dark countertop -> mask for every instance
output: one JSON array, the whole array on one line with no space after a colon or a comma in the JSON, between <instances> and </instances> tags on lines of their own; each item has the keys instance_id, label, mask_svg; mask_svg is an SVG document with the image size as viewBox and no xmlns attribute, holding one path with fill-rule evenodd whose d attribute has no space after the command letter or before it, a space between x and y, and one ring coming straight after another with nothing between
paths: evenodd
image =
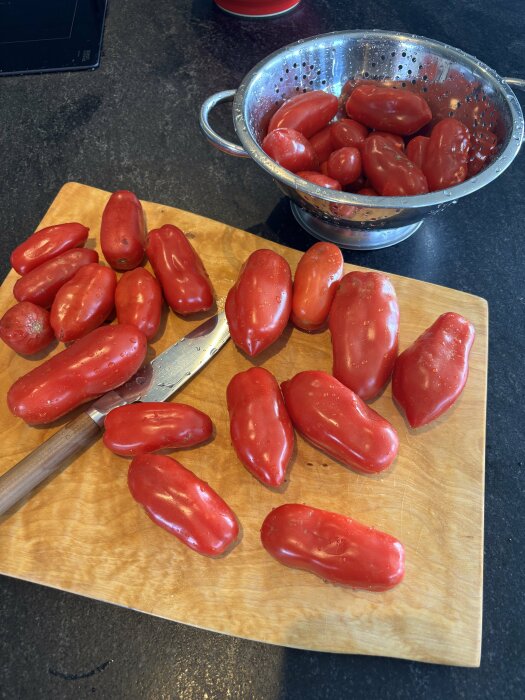
<instances>
[{"instance_id":1,"label":"dark countertop","mask_svg":"<svg viewBox=\"0 0 525 700\"><path fill-rule=\"evenodd\" d=\"M91 693L110 698L256 698L419 697L516 698L525 694L524 578L525 516L522 495L525 455L523 428L524 284L525 159L522 152L497 181L428 220L413 237L391 249L365 253L345 252L346 261L461 289L487 298L490 312L490 355L487 436L483 645L481 669L450 668L390 659L315 653L279 648L207 632L9 578L0 578L0 697L83 697ZM219 89L235 88L254 63L288 42L334 29L379 28L415 33L439 39L477 56L504 76L525 77L525 14L520 0L499 4L489 0L350 3L343 0L303 0L299 8L284 17L261 21L239 20L216 10L209 0L158 0L154 4L130 0L124 4L110 1L101 66L97 71L0 78L0 113L2 153L0 164L0 235L2 279L8 272L9 251L34 229L63 183L73 180L110 190L129 188L145 199L186 209L304 250L314 242L295 222L279 190L254 163L222 155L207 143L198 127L198 109L204 98ZM219 109L214 121L223 133L232 132L227 106Z\"/></svg>"}]
</instances>

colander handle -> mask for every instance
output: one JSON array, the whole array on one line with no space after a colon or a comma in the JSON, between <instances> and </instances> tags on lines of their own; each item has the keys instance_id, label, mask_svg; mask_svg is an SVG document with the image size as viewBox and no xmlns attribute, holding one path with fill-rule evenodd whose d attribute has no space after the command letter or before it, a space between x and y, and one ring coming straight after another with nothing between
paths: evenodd
<instances>
[{"instance_id":1,"label":"colander handle","mask_svg":"<svg viewBox=\"0 0 525 700\"><path fill-rule=\"evenodd\" d=\"M508 83L511 87L514 87L525 91L525 79L516 78L508 77L504 77L503 80Z\"/></svg>"},{"instance_id":2,"label":"colander handle","mask_svg":"<svg viewBox=\"0 0 525 700\"><path fill-rule=\"evenodd\" d=\"M225 102L233 101L236 91L234 90L225 90L212 95L205 100L201 107L199 119L201 128L209 141L218 149L228 154L238 157L249 157L249 155L241 146L230 141L222 137L214 131L209 122L209 115L212 109L218 104Z\"/></svg>"}]
</instances>

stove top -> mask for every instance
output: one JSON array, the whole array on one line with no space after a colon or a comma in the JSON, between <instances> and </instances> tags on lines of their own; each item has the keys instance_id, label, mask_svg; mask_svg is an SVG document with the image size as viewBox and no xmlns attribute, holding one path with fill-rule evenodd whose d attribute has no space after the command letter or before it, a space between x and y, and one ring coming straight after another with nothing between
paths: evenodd
<instances>
[{"instance_id":1,"label":"stove top","mask_svg":"<svg viewBox=\"0 0 525 700\"><path fill-rule=\"evenodd\" d=\"M107 0L0 0L0 75L6 75L87 69L95 69L99 64Z\"/></svg>"}]
</instances>

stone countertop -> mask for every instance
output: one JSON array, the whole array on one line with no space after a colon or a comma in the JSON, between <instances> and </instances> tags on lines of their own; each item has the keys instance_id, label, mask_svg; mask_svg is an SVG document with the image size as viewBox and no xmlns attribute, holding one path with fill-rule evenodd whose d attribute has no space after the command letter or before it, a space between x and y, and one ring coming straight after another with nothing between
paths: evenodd
<instances>
[{"instance_id":1,"label":"stone countertop","mask_svg":"<svg viewBox=\"0 0 525 700\"><path fill-rule=\"evenodd\" d=\"M369 252L345 252L346 261L471 292L489 300L490 326L486 483L483 648L480 669L463 669L380 658L313 653L270 646L199 630L6 577L0 577L0 697L83 697L90 694L111 698L277 698L416 697L517 698L525 693L524 577L525 515L522 500L525 455L523 429L524 285L525 162L523 152L495 182L427 220L414 236L392 248ZM353 3L342 0L303 0L293 13L267 20L241 20L221 12L208 0L109 3L101 65L96 71L0 78L1 159L0 164L0 262L2 279L9 270L9 252L34 229L63 183L74 180L109 190L130 189L146 199L186 209L303 250L314 242L297 224L279 190L252 161L231 158L211 148L197 126L201 101L215 91L235 87L254 64L288 42L328 31L355 28L379 28L419 34L444 41L478 57L504 76L525 77L525 15L520 0L501 5L484 0L458 3L449 0ZM214 114L214 122L223 133L233 135L227 105Z\"/></svg>"}]
</instances>

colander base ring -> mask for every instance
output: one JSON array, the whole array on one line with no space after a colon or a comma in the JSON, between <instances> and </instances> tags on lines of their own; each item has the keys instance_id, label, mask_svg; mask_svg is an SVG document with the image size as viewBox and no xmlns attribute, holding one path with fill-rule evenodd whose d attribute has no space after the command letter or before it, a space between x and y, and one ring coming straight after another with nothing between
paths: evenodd
<instances>
[{"instance_id":1,"label":"colander base ring","mask_svg":"<svg viewBox=\"0 0 525 700\"><path fill-rule=\"evenodd\" d=\"M316 238L334 243L341 248L353 250L374 250L392 246L406 239L418 230L423 222L423 219L410 225L394 228L370 230L357 229L338 226L322 220L299 207L295 202L291 201L290 205L293 214L298 223L309 233Z\"/></svg>"}]
</instances>

